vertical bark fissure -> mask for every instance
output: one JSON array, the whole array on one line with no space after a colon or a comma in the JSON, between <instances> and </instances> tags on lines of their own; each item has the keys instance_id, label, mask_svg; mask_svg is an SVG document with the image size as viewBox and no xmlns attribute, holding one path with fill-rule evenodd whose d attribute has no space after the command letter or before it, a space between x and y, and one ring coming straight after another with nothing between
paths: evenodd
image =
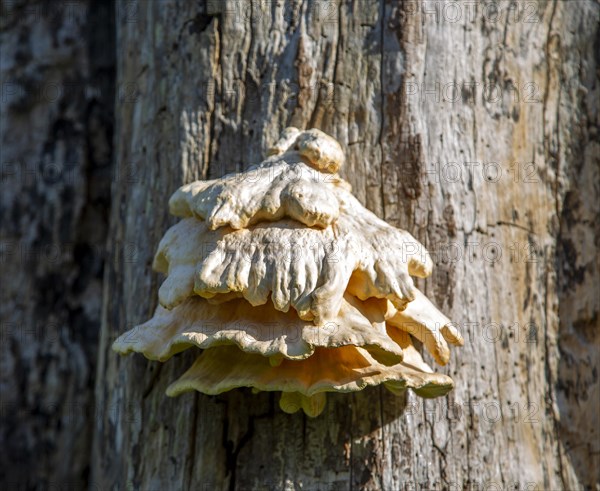
<instances>
[{"instance_id":1,"label":"vertical bark fissure","mask_svg":"<svg viewBox=\"0 0 600 491\"><path fill-rule=\"evenodd\" d=\"M244 74L244 103L240 110L240 117L239 126L242 130L242 134L243 142L245 139L245 134L243 122L243 115L246 114L245 107L254 104L253 100L260 101L258 89L252 97L256 99L249 98L249 93L252 82L258 88L259 84L255 78L255 74L250 70L250 58L251 56L255 38L252 30L254 15L254 2L250 0L249 5L250 10L249 29L248 33L250 40L247 44L248 47L246 52L241 54L245 57ZM242 167L249 164L244 162L239 162ZM259 21L261 15L265 15L264 11L259 13Z\"/></svg>"},{"instance_id":2,"label":"vertical bark fissure","mask_svg":"<svg viewBox=\"0 0 600 491\"><path fill-rule=\"evenodd\" d=\"M192 405L193 412L191 430L189 434L189 453L186 457L187 462L186 483L186 489L193 489L193 480L196 455L198 428L198 418L200 410L199 399L199 394L193 394L194 401Z\"/></svg>"},{"instance_id":3,"label":"vertical bark fissure","mask_svg":"<svg viewBox=\"0 0 600 491\"><path fill-rule=\"evenodd\" d=\"M346 451L346 458L349 465L349 473L348 490L352 491L352 487L354 482L354 463L352 452L353 454L353 436L352 425L348 429L349 438L348 447ZM354 413L354 405L351 401L351 412Z\"/></svg>"},{"instance_id":4,"label":"vertical bark fissure","mask_svg":"<svg viewBox=\"0 0 600 491\"><path fill-rule=\"evenodd\" d=\"M549 148L552 134L555 130L551 129L549 134L546 133L547 111L549 98L553 67L551 45L554 34L553 32L558 0L553 0L546 41L544 45L547 65L546 70L546 83L543 106L544 144L544 153L548 165L551 160L555 160L554 169L555 173L553 187L554 208L558 222L558 229L555 234L556 238L561 236L560 201L559 191L560 187L560 161L561 157L560 148L560 134L558 130L560 123L560 100L561 84L558 84L558 102L556 106L556 135L558 147L556 153ZM557 407L555 396L555 386L554 375L551 363L553 352L549 344L549 336L545 335L544 340L544 365L545 373L549 383L549 389L547 395L549 402L545 408L545 412L551 416L559 478L564 489L567 489L568 484L565 479L558 423L556 411ZM555 278L553 286L550 276L549 268L555 266L556 260L556 249L553 245L552 252L552 257L545 258L546 262L545 273L545 282L546 294L544 298L544 307L546 327L548 326L550 307L549 295L553 292L557 283ZM550 472L550 468L545 471Z\"/></svg>"},{"instance_id":5,"label":"vertical bark fissure","mask_svg":"<svg viewBox=\"0 0 600 491\"><path fill-rule=\"evenodd\" d=\"M207 179L212 179L219 176L212 175L211 171L213 168L213 158L217 153L218 146L216 130L215 126L216 122L217 100L217 94L223 94L223 70L221 65L222 35L222 13L215 16L215 39L216 47L215 51L214 68L216 71L216 76L220 77L220 82L218 86L214 83L212 93L212 104L209 105L209 112L208 116L209 126L209 141L206 145L207 150L206 154L205 171L205 175Z\"/></svg>"},{"instance_id":6,"label":"vertical bark fissure","mask_svg":"<svg viewBox=\"0 0 600 491\"><path fill-rule=\"evenodd\" d=\"M386 121L385 88L385 81L384 74L385 66L384 62L385 58L385 31L386 27L385 22L386 13L385 0L380 0L380 18L381 22L380 35L380 81L380 115L381 115L379 136L377 140L380 148L380 174L383 180L384 173L385 159L383 138ZM382 180L380 187L380 196L383 218L385 219L387 215L386 210L386 203L384 189L385 184Z\"/></svg>"},{"instance_id":7,"label":"vertical bark fissure","mask_svg":"<svg viewBox=\"0 0 600 491\"><path fill-rule=\"evenodd\" d=\"M378 414L380 423L381 435L381 470L379 474L379 484L381 489L385 489L385 481L384 483L385 475L385 471L386 451L387 447L386 442L386 435L384 413L384 404L383 391L386 390L382 387L377 387L378 392L379 414Z\"/></svg>"},{"instance_id":8,"label":"vertical bark fissure","mask_svg":"<svg viewBox=\"0 0 600 491\"><path fill-rule=\"evenodd\" d=\"M465 439L466 453L466 457L465 459L467 472L465 478L466 478L465 483L472 483L472 464L470 439L468 437ZM468 404L468 422L465 426L465 431L472 430L473 426L472 404ZM470 330L465 329L464 338L467 346L472 344L471 339L472 334ZM467 384L465 391L467 401L472 401L471 388L470 384ZM461 293L462 300L464 304L468 304L467 293L464 289Z\"/></svg>"},{"instance_id":9,"label":"vertical bark fissure","mask_svg":"<svg viewBox=\"0 0 600 491\"><path fill-rule=\"evenodd\" d=\"M563 467L563 451L560 436L560 427L559 429L560 416L557 412L558 406L556 399L556 381L552 370L550 366L550 352L547 344L548 339L545 335L546 345L546 368L550 385L549 393L551 400L553 427L557 450L559 474L562 484L565 489L568 485ZM555 236L558 242L562 236L562 223L560 209L561 209L559 192L561 175L561 138L560 131L557 131L557 146L555 186L555 199L557 223L557 231ZM558 93L558 99L556 111L556 125L560 129L561 88L559 86ZM557 265L558 252L555 245L553 248L553 263L556 273L561 269ZM558 273L556 274L552 291L556 291L558 287ZM558 302L561 302L559 297Z\"/></svg>"}]
</instances>

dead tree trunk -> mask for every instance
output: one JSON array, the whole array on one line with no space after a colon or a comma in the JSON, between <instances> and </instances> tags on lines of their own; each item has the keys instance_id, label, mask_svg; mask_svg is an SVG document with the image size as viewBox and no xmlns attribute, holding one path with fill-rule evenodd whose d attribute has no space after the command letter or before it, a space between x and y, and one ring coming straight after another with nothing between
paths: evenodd
<instances>
[{"instance_id":1,"label":"dead tree trunk","mask_svg":"<svg viewBox=\"0 0 600 491\"><path fill-rule=\"evenodd\" d=\"M598 4L594 2L512 2L274 1L170 1L118 2L117 25L116 185L113 190L109 258L105 279L96 404L103 409L96 421L91 484L101 489L494 489L545 490L594 488L599 481L598 398L598 258L599 149L598 138ZM432 251L436 265L434 276L420 285L461 327L467 341L447 368L457 387L446 399L424 402L410 395L398 398L381 389L330 397L324 415L315 419L279 412L273 395L237 390L214 398L192 393L172 400L163 395L166 387L192 359L189 353L164 365L136 357L120 359L109 348L118 334L152 316L160 278L149 266L160 236L175 219L167 215L167 198L182 183L232 172L259 160L270 143L288 126L320 128L340 140L348 155L344 175L364 204L389 222L409 230Z\"/></svg>"}]
</instances>

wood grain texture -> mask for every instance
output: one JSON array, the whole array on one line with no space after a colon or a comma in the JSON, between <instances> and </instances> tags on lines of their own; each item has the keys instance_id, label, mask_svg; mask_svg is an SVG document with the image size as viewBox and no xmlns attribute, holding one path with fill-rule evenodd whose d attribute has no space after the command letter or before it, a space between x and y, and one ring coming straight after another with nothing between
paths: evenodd
<instances>
[{"instance_id":1,"label":"wood grain texture","mask_svg":"<svg viewBox=\"0 0 600 491\"><path fill-rule=\"evenodd\" d=\"M357 489L380 490L429 489L595 489L599 482L598 403L598 152L598 4L592 1L473 4L469 2L315 1L170 1L117 3L117 86L126 88L117 99L116 163L133 171L113 188L109 261L105 277L96 403L106 410L95 420L92 483L103 489ZM213 178L257 163L287 125L319 128L339 139L348 159L342 172L363 204L390 223L409 230L435 254L434 277L418 284L463 329L466 345L446 369L457 385L447 399L423 402L410 395L398 398L379 389L331 397L323 415L315 420L279 412L273 394L252 395L242 390L215 397L189 394L172 400L164 396L165 388L193 359L188 353L163 365L136 358L121 359L109 350L117 335L152 316L160 278L148 267L161 235L175 220L167 215L167 199L179 185L200 178Z\"/></svg>"}]
</instances>

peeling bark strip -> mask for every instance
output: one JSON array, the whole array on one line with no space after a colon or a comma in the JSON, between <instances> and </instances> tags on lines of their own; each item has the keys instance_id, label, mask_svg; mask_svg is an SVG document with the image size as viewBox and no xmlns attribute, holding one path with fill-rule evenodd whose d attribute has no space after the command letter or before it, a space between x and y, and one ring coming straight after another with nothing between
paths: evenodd
<instances>
[{"instance_id":1,"label":"peeling bark strip","mask_svg":"<svg viewBox=\"0 0 600 491\"><path fill-rule=\"evenodd\" d=\"M131 169L131 179L116 180L113 197L109 267L106 274L96 398L105 409L96 420L91 483L102 489L448 489L594 489L600 467L597 429L598 371L598 258L598 79L598 4L594 2L468 2L198 1L119 1L116 9L118 50L116 160ZM181 374L194 356L184 354L163 367L137 358L119 359L109 349L116 336L152 315L160 279L148 267L161 235L173 222L163 204L180 184L237 170L245 162L257 162L285 126L317 127L336 137L346 149L348 162L343 174L365 206L394 225L413 230L437 260L434 281L418 285L464 330L466 342L461 359L446 368L456 382L456 390L443 402L394 397L378 390L332 397L323 417L313 420L278 413L272 394L252 395L243 391L212 397L188 394L175 400L163 396L167 383Z\"/></svg>"}]
</instances>

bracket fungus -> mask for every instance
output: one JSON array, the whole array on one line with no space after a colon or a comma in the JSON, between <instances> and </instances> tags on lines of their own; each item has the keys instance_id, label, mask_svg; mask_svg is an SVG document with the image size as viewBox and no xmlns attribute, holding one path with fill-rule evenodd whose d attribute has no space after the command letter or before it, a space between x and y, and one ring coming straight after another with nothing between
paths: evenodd
<instances>
[{"instance_id":1,"label":"bracket fungus","mask_svg":"<svg viewBox=\"0 0 600 491\"><path fill-rule=\"evenodd\" d=\"M138 352L153 360L163 361L190 347L202 349L194 364L166 390L170 396L193 390L213 395L243 386L260 391L281 391L280 407L289 414L301 409L309 416L318 416L325 406L325 392L350 392L381 384L396 394L409 388L424 398L445 395L454 386L449 376L433 372L413 343L416 338L440 365L449 361L449 345L463 345L463 338L450 321L415 287L411 276L428 277L433 265L424 247L408 232L394 228L363 207L351 193L350 185L337 174L345 159L339 142L320 131L288 128L268 153L267 159L244 172L209 181L194 182L181 187L169 200L170 213L183 218L166 232L154 257L153 268L167 276L159 290L159 304L152 319L117 338L112 348L122 354Z\"/></svg>"}]
</instances>

